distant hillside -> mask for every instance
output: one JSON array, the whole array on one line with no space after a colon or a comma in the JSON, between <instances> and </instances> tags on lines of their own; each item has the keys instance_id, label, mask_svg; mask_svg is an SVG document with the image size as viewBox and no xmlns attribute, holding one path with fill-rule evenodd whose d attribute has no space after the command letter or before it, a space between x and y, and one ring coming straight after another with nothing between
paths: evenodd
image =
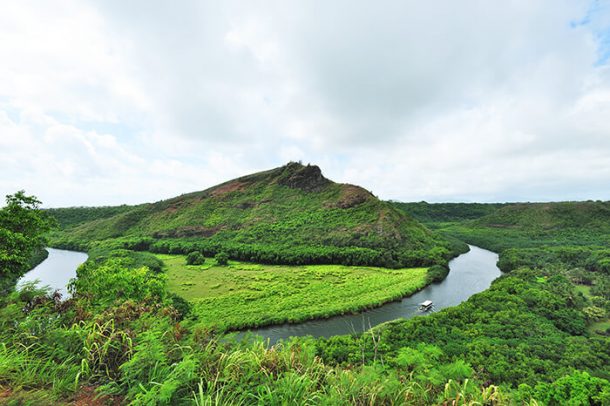
<instances>
[{"instance_id":1,"label":"distant hillside","mask_svg":"<svg viewBox=\"0 0 610 406\"><path fill-rule=\"evenodd\" d=\"M476 219L495 212L498 209L507 205L506 203L428 203L424 201L420 202L410 202L408 203L391 201L391 203L396 207L402 210L416 219L424 223L447 222L470 220Z\"/></svg>"},{"instance_id":2,"label":"distant hillside","mask_svg":"<svg viewBox=\"0 0 610 406\"><path fill-rule=\"evenodd\" d=\"M584 246L610 246L610 202L594 201L578 202L479 204L464 204L393 203L395 206L412 215L430 227L444 235L499 252L507 248L569 245Z\"/></svg>"},{"instance_id":3,"label":"distant hillside","mask_svg":"<svg viewBox=\"0 0 610 406\"><path fill-rule=\"evenodd\" d=\"M447 240L437 235L403 212L386 202L381 201L363 188L347 184L337 184L325 178L317 166L290 163L284 166L235 179L203 191L188 194L155 203L117 209L117 214L109 215L110 209L99 210L100 217L82 223L62 221L69 226L54 238L55 245L73 246L88 242L120 238L133 240L153 250L178 252L196 248L209 253L225 250L235 258L272 262L381 264L394 266L427 264L444 261L454 249ZM58 212L65 218L71 217L69 211L82 209L64 209Z\"/></svg>"},{"instance_id":4,"label":"distant hillside","mask_svg":"<svg viewBox=\"0 0 610 406\"><path fill-rule=\"evenodd\" d=\"M111 217L134 209L134 206L123 205L119 206L89 207L78 207L62 208L44 209L50 214L57 219L60 227L64 229L76 226L88 222Z\"/></svg>"},{"instance_id":5,"label":"distant hillside","mask_svg":"<svg viewBox=\"0 0 610 406\"><path fill-rule=\"evenodd\" d=\"M480 218L475 222L479 225L491 227L511 227L515 228L548 230L574 228L605 229L610 228L610 202L594 201L587 201L583 202L526 203L517 203L508 205Z\"/></svg>"}]
</instances>

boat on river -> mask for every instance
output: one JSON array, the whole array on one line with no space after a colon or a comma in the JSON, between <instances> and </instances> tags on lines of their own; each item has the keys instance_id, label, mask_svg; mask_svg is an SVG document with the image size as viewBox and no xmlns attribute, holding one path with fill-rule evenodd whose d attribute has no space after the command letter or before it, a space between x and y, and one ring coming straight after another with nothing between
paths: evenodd
<instances>
[{"instance_id":1,"label":"boat on river","mask_svg":"<svg viewBox=\"0 0 610 406\"><path fill-rule=\"evenodd\" d=\"M431 309L433 305L433 302L430 300L426 300L420 304L419 309L421 311L427 311Z\"/></svg>"}]
</instances>

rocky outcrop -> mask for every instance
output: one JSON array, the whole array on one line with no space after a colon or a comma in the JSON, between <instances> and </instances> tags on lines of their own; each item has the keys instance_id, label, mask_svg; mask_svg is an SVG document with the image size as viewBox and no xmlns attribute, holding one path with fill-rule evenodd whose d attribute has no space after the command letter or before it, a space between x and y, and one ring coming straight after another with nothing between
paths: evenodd
<instances>
[{"instance_id":1,"label":"rocky outcrop","mask_svg":"<svg viewBox=\"0 0 610 406\"><path fill-rule=\"evenodd\" d=\"M315 192L320 190L331 182L323 176L319 167L315 165L310 165L304 166L298 163L289 163L278 180L278 184L289 187L294 189L298 189L309 192Z\"/></svg>"}]
</instances>

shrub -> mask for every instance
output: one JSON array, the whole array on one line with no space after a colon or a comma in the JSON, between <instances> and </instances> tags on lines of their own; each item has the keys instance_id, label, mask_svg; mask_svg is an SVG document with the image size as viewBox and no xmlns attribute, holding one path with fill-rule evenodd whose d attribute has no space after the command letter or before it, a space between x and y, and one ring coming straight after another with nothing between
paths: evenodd
<instances>
[{"instance_id":1,"label":"shrub","mask_svg":"<svg viewBox=\"0 0 610 406\"><path fill-rule=\"evenodd\" d=\"M203 255L199 252L198 251L194 251L192 252L191 252L187 255L186 260L187 265L201 265L205 263L205 259Z\"/></svg>"},{"instance_id":2,"label":"shrub","mask_svg":"<svg viewBox=\"0 0 610 406\"><path fill-rule=\"evenodd\" d=\"M191 304L186 300L178 295L170 292L169 297L171 304L178 313L178 319L181 320L188 316L191 311Z\"/></svg>"},{"instance_id":3,"label":"shrub","mask_svg":"<svg viewBox=\"0 0 610 406\"><path fill-rule=\"evenodd\" d=\"M218 265L220 265L224 266L228 264L228 255L224 252L220 252L215 255L215 259Z\"/></svg>"}]
</instances>

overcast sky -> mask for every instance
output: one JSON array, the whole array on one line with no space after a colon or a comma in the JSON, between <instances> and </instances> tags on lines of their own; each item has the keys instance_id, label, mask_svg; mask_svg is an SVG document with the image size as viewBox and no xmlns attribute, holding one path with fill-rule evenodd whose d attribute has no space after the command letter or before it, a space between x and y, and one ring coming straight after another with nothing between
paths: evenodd
<instances>
[{"instance_id":1,"label":"overcast sky","mask_svg":"<svg viewBox=\"0 0 610 406\"><path fill-rule=\"evenodd\" d=\"M133 203L154 201L201 189L244 174L279 166L291 160L316 163L331 180L362 185L382 198L407 201L528 201L610 199L610 1L352 1L145 1L18 1L0 2L0 193L4 195L22 189L39 197L47 207Z\"/></svg>"}]
</instances>

